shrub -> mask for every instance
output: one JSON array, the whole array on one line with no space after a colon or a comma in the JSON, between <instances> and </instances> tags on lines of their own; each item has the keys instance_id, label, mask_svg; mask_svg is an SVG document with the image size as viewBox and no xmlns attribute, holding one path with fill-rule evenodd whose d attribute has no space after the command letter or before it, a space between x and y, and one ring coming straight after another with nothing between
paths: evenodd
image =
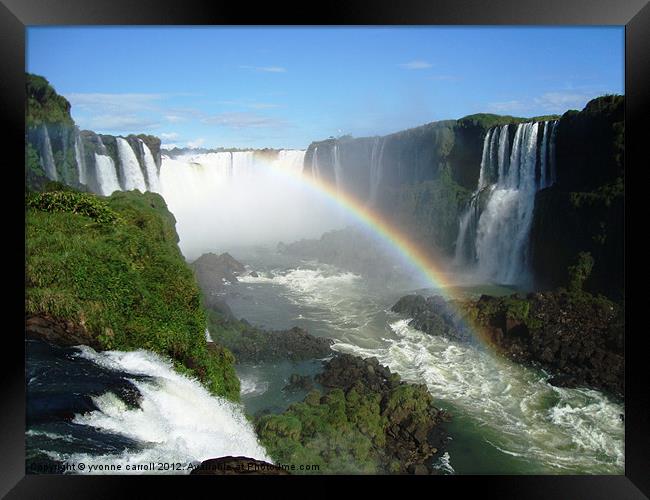
<instances>
[{"instance_id":1,"label":"shrub","mask_svg":"<svg viewBox=\"0 0 650 500\"><path fill-rule=\"evenodd\" d=\"M96 222L107 224L118 222L120 218L117 213L110 208L106 203L93 194L83 193L69 190L67 191L52 191L29 195L27 202L28 206L43 211L52 213L57 212L67 212L88 217Z\"/></svg>"}]
</instances>

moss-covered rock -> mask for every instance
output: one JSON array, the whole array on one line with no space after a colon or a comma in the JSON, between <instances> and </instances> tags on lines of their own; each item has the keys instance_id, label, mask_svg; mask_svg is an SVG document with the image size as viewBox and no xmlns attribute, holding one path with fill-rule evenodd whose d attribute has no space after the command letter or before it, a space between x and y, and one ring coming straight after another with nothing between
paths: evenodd
<instances>
[{"instance_id":1,"label":"moss-covered rock","mask_svg":"<svg viewBox=\"0 0 650 500\"><path fill-rule=\"evenodd\" d=\"M450 417L434 406L432 397L425 386L408 384L400 381L399 377L373 359L364 360L350 355L339 354L326 364L323 373L317 378L327 390L325 394L315 391L310 392L301 403L294 403L281 415L265 415L257 419L256 426L261 441L274 459L280 463L299 463L318 464L320 473L337 474L413 473L418 466L421 472L432 473L431 461L441 454L446 435L440 424Z\"/></svg>"},{"instance_id":2,"label":"moss-covered rock","mask_svg":"<svg viewBox=\"0 0 650 500\"><path fill-rule=\"evenodd\" d=\"M159 195L151 193L120 192L106 198L68 191L47 193L31 197L27 207L26 314L28 318L40 318L40 329L47 323L60 325L58 337L47 340L69 345L75 343L80 331L89 339L88 343L102 349L147 349L171 357L178 369L198 377L214 394L237 400L239 396L239 384L234 371L232 354L218 347L208 349L204 333L207 319L196 282L179 249L174 218ZM40 335L37 329L28 329L28 334ZM66 339L66 332L77 332Z\"/></svg>"}]
</instances>

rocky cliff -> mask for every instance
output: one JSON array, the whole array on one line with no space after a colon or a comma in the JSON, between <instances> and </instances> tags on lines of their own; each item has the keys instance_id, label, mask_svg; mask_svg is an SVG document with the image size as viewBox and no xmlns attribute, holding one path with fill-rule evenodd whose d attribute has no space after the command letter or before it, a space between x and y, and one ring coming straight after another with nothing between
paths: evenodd
<instances>
[{"instance_id":1,"label":"rocky cliff","mask_svg":"<svg viewBox=\"0 0 650 500\"><path fill-rule=\"evenodd\" d=\"M531 233L531 263L538 287L549 288L566 284L569 278L569 269L575 262L581 252L589 252L594 260L593 270L585 286L587 290L602 293L618 300L624 296L624 96L606 96L592 101L581 111L568 111L560 119L557 140L557 182L551 187L537 193Z\"/></svg>"}]
</instances>

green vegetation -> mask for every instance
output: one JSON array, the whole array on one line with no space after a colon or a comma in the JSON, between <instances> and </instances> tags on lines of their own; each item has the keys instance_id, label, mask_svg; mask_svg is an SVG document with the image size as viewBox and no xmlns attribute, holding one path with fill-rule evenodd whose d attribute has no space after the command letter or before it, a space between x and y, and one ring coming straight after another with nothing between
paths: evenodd
<instances>
[{"instance_id":1,"label":"green vegetation","mask_svg":"<svg viewBox=\"0 0 650 500\"><path fill-rule=\"evenodd\" d=\"M29 194L27 200L26 314L47 316L70 321L81 326L98 341L102 348L123 350L146 349L171 357L179 370L198 377L213 394L239 400L239 382L234 371L232 353L216 346L208 348L204 335L206 315L201 303L200 293L192 273L178 250L174 216L167 210L163 198L154 193L118 192L107 198L71 191L57 191L41 194Z\"/></svg>"},{"instance_id":2,"label":"green vegetation","mask_svg":"<svg viewBox=\"0 0 650 500\"><path fill-rule=\"evenodd\" d=\"M116 212L110 208L106 202L91 194L77 192L73 190L61 190L34 194L30 195L27 200L27 205L38 210L54 213L55 212L68 212L85 216L99 223L109 224L118 222L120 219Z\"/></svg>"},{"instance_id":3,"label":"green vegetation","mask_svg":"<svg viewBox=\"0 0 650 500\"><path fill-rule=\"evenodd\" d=\"M487 129L497 126L514 123L521 123L533 121L542 121L555 120L561 117L558 115L546 115L527 118L510 116L511 115L501 115L486 113L478 113L476 114L466 116L458 120L459 124L462 126L472 125L473 126L478 126Z\"/></svg>"},{"instance_id":4,"label":"green vegetation","mask_svg":"<svg viewBox=\"0 0 650 500\"><path fill-rule=\"evenodd\" d=\"M334 389L322 397L318 391L313 391L305 398L304 402L292 404L286 412L280 415L265 415L257 421L257 431L261 441L273 458L280 463L307 463L320 465L320 472L329 474L346 473L372 474L380 472L381 450L385 444L385 431L388 424L388 418L382 415L380 409L380 395L376 393L367 393L362 390L352 389L346 394L340 389Z\"/></svg>"},{"instance_id":5,"label":"green vegetation","mask_svg":"<svg viewBox=\"0 0 650 500\"><path fill-rule=\"evenodd\" d=\"M70 103L62 96L58 95L45 78L37 75L26 73L26 91L27 95L26 118L26 126L33 127L42 124L61 124L71 126L75 126L70 114Z\"/></svg>"},{"instance_id":6,"label":"green vegetation","mask_svg":"<svg viewBox=\"0 0 650 500\"><path fill-rule=\"evenodd\" d=\"M592 271L594 264L594 260L589 252L580 252L578 255L576 264L569 267L568 271L569 279L569 290L575 292L583 290L584 283L589 277Z\"/></svg>"},{"instance_id":7,"label":"green vegetation","mask_svg":"<svg viewBox=\"0 0 650 500\"><path fill-rule=\"evenodd\" d=\"M282 463L307 463L320 465L320 472L328 474L348 473L367 474L404 472L406 463L413 459L413 452L423 460L421 445L430 451L429 456L437 451L424 444L430 431L437 425L439 416L426 386L401 383L399 375L392 373L381 389L376 386L376 380L368 384L363 375L357 376L353 365L343 369L355 383L344 391L337 387L323 395L315 390L309 393L301 403L293 403L283 414L260 416L256 422L256 428L261 441L275 461ZM362 372L367 370L367 365L363 365Z\"/></svg>"}]
</instances>

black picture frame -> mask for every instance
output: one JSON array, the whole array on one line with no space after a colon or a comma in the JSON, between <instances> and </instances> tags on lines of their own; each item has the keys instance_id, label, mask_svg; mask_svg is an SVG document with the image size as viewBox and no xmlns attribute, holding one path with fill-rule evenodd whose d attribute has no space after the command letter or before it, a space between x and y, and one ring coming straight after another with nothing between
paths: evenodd
<instances>
[{"instance_id":1,"label":"black picture frame","mask_svg":"<svg viewBox=\"0 0 650 500\"><path fill-rule=\"evenodd\" d=\"M257 4L192 0L0 0L0 50L1 54L0 103L4 125L3 200L7 206L5 222L15 220L14 235L5 238L5 253L16 264L6 266L16 272L5 283L5 310L13 321L4 328L1 389L0 440L3 453L0 474L0 494L9 498L114 497L119 494L133 493L133 486L162 486L170 493L172 484L186 493L188 479L144 478L25 475L25 421L24 337L17 333L24 325L18 290L24 287L24 275L20 271L19 259L24 260L24 230L24 225L15 214L23 202L18 186L24 181L24 161L25 27L37 25L262 25L370 25L374 24L467 25L625 25L626 170L633 177L626 179L626 191L634 184L633 178L650 165L644 144L642 113L648 109L648 89L650 85L650 6L646 0L457 0L403 0L345 1L336 6L332 2L283 7L275 2ZM364 487L368 485L383 487L386 481L408 482L410 487L431 488L432 494L465 494L478 486L481 495L495 495L501 498L586 498L595 499L644 498L650 494L650 393L641 340L646 333L643 329L632 329L629 314L633 307L628 297L626 312L627 332L634 331L635 335L626 335L625 476L456 476L424 477L378 476L346 478ZM286 492L292 477L250 478L243 484L241 478L227 479L243 493L250 483L264 487L279 487ZM300 481L330 481L329 477L301 477ZM215 487L199 478L191 486ZM627 191L626 221L630 220L629 195ZM626 287L631 287L626 272Z\"/></svg>"}]
</instances>

